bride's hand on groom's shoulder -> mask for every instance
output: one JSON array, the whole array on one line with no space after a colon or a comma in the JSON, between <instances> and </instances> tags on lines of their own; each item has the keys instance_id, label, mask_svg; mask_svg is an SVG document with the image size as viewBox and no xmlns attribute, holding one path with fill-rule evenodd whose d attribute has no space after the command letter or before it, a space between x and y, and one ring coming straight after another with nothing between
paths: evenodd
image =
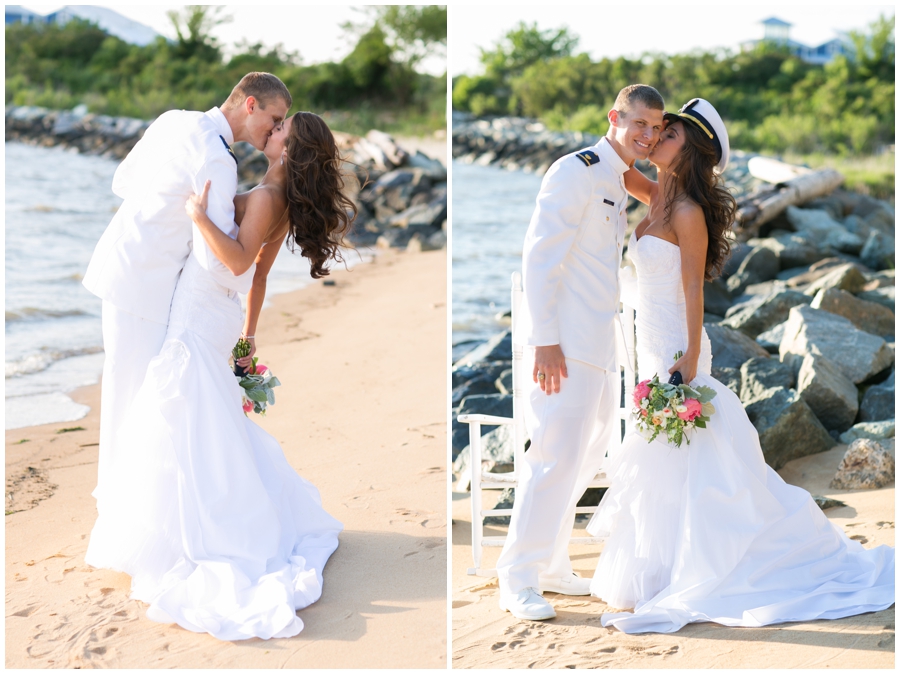
<instances>
[{"instance_id":1,"label":"bride's hand on groom's shoulder","mask_svg":"<svg viewBox=\"0 0 900 674\"><path fill-rule=\"evenodd\" d=\"M185 205L185 209L190 218L195 222L207 214L209 192L211 185L211 181L207 180L200 195L194 194L189 197Z\"/></svg>"},{"instance_id":2,"label":"bride's hand on groom's shoulder","mask_svg":"<svg viewBox=\"0 0 900 674\"><path fill-rule=\"evenodd\" d=\"M564 355L559 345L535 346L535 363L533 373L533 379L547 395L560 392L561 378L568 378L567 370Z\"/></svg>"}]
</instances>

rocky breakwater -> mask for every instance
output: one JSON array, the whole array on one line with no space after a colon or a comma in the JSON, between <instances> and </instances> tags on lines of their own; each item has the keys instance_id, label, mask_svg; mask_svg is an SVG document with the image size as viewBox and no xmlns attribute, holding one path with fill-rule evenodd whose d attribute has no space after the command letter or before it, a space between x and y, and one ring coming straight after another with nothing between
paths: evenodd
<instances>
[{"instance_id":1,"label":"rocky breakwater","mask_svg":"<svg viewBox=\"0 0 900 674\"><path fill-rule=\"evenodd\" d=\"M757 236L735 243L722 277L704 286L705 327L712 344L714 376L738 395L758 432L766 461L776 470L791 460L863 438L886 444L893 452L895 384L895 216L892 204L839 189L788 208L757 229ZM460 413L511 414L510 337L505 331L459 358L453 368L453 456L458 490L467 488L468 429L455 419ZM512 470L512 449L505 431L486 428L485 469L499 472ZM884 485L887 477L867 483Z\"/></svg>"},{"instance_id":2,"label":"rocky breakwater","mask_svg":"<svg viewBox=\"0 0 900 674\"><path fill-rule=\"evenodd\" d=\"M441 249L446 246L447 208L447 170L443 163L420 152L410 153L398 145L389 135L376 129L361 137L335 131L336 139L346 162L345 168L356 174L358 185L348 184L348 189L360 209L349 239L353 245L401 248L410 251ZM49 110L45 108L7 106L5 113L5 139L46 147L60 146L121 161L140 139L151 121L92 114L82 105L68 111ZM248 190L258 183L266 169L267 161L261 152L244 143L236 143L233 148L238 161L239 191Z\"/></svg>"}]
</instances>

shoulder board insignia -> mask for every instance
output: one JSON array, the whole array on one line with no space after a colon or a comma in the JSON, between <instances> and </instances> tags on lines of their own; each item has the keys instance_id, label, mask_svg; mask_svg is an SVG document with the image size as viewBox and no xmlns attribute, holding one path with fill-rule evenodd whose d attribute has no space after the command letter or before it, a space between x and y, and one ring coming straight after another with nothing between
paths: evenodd
<instances>
[{"instance_id":1,"label":"shoulder board insignia","mask_svg":"<svg viewBox=\"0 0 900 674\"><path fill-rule=\"evenodd\" d=\"M613 201L604 198L603 200L604 204L611 205L609 206L613 206L615 205Z\"/></svg>"},{"instance_id":2,"label":"shoulder board insignia","mask_svg":"<svg viewBox=\"0 0 900 674\"><path fill-rule=\"evenodd\" d=\"M222 141L228 152L232 157L236 163L237 165L238 161L232 149L228 144L224 138L223 136L219 135L219 136Z\"/></svg>"},{"instance_id":3,"label":"shoulder board insignia","mask_svg":"<svg viewBox=\"0 0 900 674\"><path fill-rule=\"evenodd\" d=\"M598 155L594 152L589 150L585 150L576 154L576 156L584 162L586 166L590 166L599 162L600 160Z\"/></svg>"}]
</instances>

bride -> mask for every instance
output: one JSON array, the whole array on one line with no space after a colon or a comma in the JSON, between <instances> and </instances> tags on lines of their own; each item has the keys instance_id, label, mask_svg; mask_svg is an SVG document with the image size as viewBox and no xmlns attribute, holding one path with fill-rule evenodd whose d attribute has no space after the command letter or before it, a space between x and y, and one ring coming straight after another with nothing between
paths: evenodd
<instances>
[{"instance_id":1,"label":"bride","mask_svg":"<svg viewBox=\"0 0 900 674\"><path fill-rule=\"evenodd\" d=\"M637 272L637 349L640 380L659 374L661 382L679 370L685 382L714 388L716 411L705 429L695 429L689 446L675 447L660 439L650 443L630 428L621 447L609 456L612 484L587 528L594 535L609 535L591 584L592 594L614 607L635 611L603 614L601 623L628 633L677 631L689 622L711 621L730 626L759 626L790 621L838 618L887 608L894 603L894 549L884 545L868 551L828 520L805 490L787 484L764 461L756 431L735 394L711 376L711 346L703 328L703 281L719 274L730 249L725 235L735 216L735 203L713 171L722 172L729 158L728 136L721 118L709 102L694 98L676 114L666 114L667 126L649 159L658 169L659 182L652 182L633 169L624 174L627 191L651 207L646 218L636 227L628 247ZM685 354L672 365L673 356L681 350Z\"/></svg>"},{"instance_id":2,"label":"bride","mask_svg":"<svg viewBox=\"0 0 900 674\"><path fill-rule=\"evenodd\" d=\"M226 361L241 332L241 309L238 294L223 287L198 263L195 254L208 247L235 275L247 274L255 263L243 335L252 342L265 291L266 277L286 236L310 262L314 279L327 274L326 261L340 258L339 245L353 217L354 206L341 192L340 156L325 121L310 112L298 112L271 133L264 150L270 166L259 186L235 198L235 218L240 227L236 241L224 234L205 214L209 182L200 196L194 195L185 206L194 223L193 250L184 267L173 298L167 334L160 354L151 361L143 384L122 423L115 445L130 449L119 454L95 492L99 516L92 532L85 562L93 566L125 572L132 576L132 597L148 603L147 617L227 640L295 636L304 626L296 611L316 601L322 593L322 569L337 546L342 525L323 509L318 491L289 465L278 442L243 414L240 389ZM252 353L240 363L249 365Z\"/></svg>"}]
</instances>

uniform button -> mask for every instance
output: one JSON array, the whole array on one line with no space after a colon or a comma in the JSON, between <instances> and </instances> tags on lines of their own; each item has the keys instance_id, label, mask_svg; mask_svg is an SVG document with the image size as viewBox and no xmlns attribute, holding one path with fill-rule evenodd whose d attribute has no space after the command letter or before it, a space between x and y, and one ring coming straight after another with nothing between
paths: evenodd
<instances>
[{"instance_id":1,"label":"uniform button","mask_svg":"<svg viewBox=\"0 0 900 674\"><path fill-rule=\"evenodd\" d=\"M607 215L606 220L607 221L609 221L609 217Z\"/></svg>"}]
</instances>

